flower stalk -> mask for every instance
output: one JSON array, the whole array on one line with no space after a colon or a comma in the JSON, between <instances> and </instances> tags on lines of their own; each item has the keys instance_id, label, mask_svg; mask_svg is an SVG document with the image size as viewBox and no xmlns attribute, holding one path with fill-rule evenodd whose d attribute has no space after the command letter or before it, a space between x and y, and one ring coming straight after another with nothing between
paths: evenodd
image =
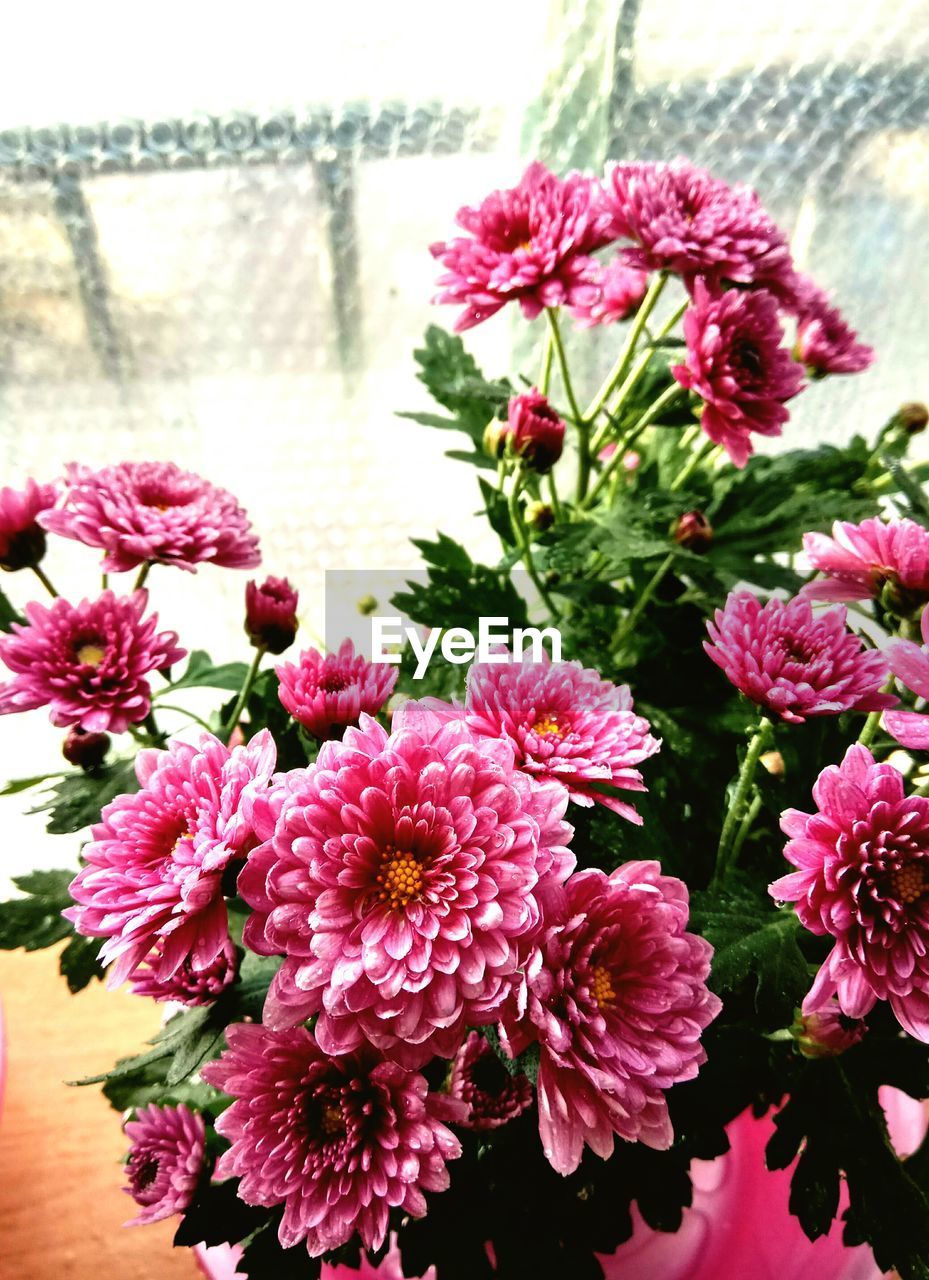
<instances>
[{"instance_id":1,"label":"flower stalk","mask_svg":"<svg viewBox=\"0 0 929 1280\"><path fill-rule=\"evenodd\" d=\"M267 650L265 646L260 646L256 648L254 656L238 696L225 731L226 741L230 741L238 725L249 695L251 691L258 673L261 662Z\"/></svg>"},{"instance_id":2,"label":"flower stalk","mask_svg":"<svg viewBox=\"0 0 929 1280\"><path fill-rule=\"evenodd\" d=\"M725 818L718 847L712 885L717 886L723 881L735 863L739 851L760 807L760 796L754 816L749 817L756 801L746 810L760 757L773 740L773 724L766 716L762 716L754 730L739 773L736 787Z\"/></svg>"}]
</instances>

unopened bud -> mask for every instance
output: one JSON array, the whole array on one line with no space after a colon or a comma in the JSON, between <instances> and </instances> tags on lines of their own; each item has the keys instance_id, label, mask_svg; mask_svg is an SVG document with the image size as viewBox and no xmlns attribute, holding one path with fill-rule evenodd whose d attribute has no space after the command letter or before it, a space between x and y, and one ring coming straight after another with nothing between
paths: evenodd
<instances>
[{"instance_id":1,"label":"unopened bud","mask_svg":"<svg viewBox=\"0 0 929 1280\"><path fill-rule=\"evenodd\" d=\"M483 436L483 444L484 452L493 459L498 460L504 456L509 430L507 424L493 418L486 427Z\"/></svg>"},{"instance_id":2,"label":"unopened bud","mask_svg":"<svg viewBox=\"0 0 929 1280\"><path fill-rule=\"evenodd\" d=\"M86 771L91 771L101 766L110 747L111 740L108 734L101 732L88 732L77 726L70 729L63 742L62 751L63 756L70 764L80 767Z\"/></svg>"},{"instance_id":3,"label":"unopened bud","mask_svg":"<svg viewBox=\"0 0 929 1280\"><path fill-rule=\"evenodd\" d=\"M366 617L373 615L379 607L379 603L373 595L367 594L358 600L357 607L359 614Z\"/></svg>"},{"instance_id":4,"label":"unopened bud","mask_svg":"<svg viewBox=\"0 0 929 1280\"><path fill-rule=\"evenodd\" d=\"M780 751L774 750L761 753L760 760L761 764L769 774L775 777L782 777L785 772L785 764L784 759Z\"/></svg>"},{"instance_id":5,"label":"unopened bud","mask_svg":"<svg viewBox=\"0 0 929 1280\"><path fill-rule=\"evenodd\" d=\"M929 423L929 408L922 402L907 402L900 407L896 415L897 423L909 434L917 434L923 431Z\"/></svg>"},{"instance_id":6,"label":"unopened bud","mask_svg":"<svg viewBox=\"0 0 929 1280\"><path fill-rule=\"evenodd\" d=\"M704 514L698 510L693 510L680 515L672 526L672 536L678 544L699 554L705 552L713 542L714 532L712 526Z\"/></svg>"},{"instance_id":7,"label":"unopened bud","mask_svg":"<svg viewBox=\"0 0 929 1280\"><path fill-rule=\"evenodd\" d=\"M528 526L535 531L541 532L550 528L554 521L554 513L551 505L538 501L532 501L527 506L525 512L525 519Z\"/></svg>"},{"instance_id":8,"label":"unopened bud","mask_svg":"<svg viewBox=\"0 0 929 1280\"><path fill-rule=\"evenodd\" d=\"M566 427L564 422L541 393L534 388L525 394L512 397L509 402L506 428L511 449L532 470L542 473L549 471L562 455Z\"/></svg>"},{"instance_id":9,"label":"unopened bud","mask_svg":"<svg viewBox=\"0 0 929 1280\"><path fill-rule=\"evenodd\" d=\"M851 1018L840 1012L838 1005L834 1004L815 1013L798 1016L791 1030L798 1050L805 1057L815 1059L839 1056L862 1040L866 1032L865 1020Z\"/></svg>"},{"instance_id":10,"label":"unopened bud","mask_svg":"<svg viewBox=\"0 0 929 1280\"><path fill-rule=\"evenodd\" d=\"M264 649L273 654L280 654L293 643L298 625L296 614L298 594L286 580L269 576L260 586L251 580L246 587L246 609L245 630L255 647Z\"/></svg>"}]
</instances>

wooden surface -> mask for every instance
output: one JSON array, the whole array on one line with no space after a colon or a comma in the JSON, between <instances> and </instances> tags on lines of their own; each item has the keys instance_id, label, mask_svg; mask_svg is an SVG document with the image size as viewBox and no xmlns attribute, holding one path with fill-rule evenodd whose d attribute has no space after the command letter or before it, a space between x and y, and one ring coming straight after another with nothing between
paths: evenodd
<instances>
[{"instance_id":1,"label":"wooden surface","mask_svg":"<svg viewBox=\"0 0 929 1280\"><path fill-rule=\"evenodd\" d=\"M9 1280L192 1280L200 1274L189 1251L171 1249L175 1222L126 1229L121 1225L133 1215L134 1203L122 1190L123 1176L120 1161L126 1147L119 1119L95 1086L69 1089L62 1081L101 1072L121 1056L140 1051L143 1042L157 1030L160 1012L154 1003L119 992L107 992L98 982L74 998L57 972L57 950L31 954L0 952L0 992L7 1038L7 1081L0 1119L0 1278Z\"/></svg>"}]
</instances>

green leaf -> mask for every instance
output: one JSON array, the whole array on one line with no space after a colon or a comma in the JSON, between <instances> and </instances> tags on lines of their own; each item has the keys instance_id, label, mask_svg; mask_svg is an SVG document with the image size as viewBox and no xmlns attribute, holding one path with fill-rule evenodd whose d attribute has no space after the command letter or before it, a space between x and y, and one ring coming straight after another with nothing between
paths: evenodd
<instances>
[{"instance_id":1,"label":"green leaf","mask_svg":"<svg viewBox=\"0 0 929 1280\"><path fill-rule=\"evenodd\" d=\"M84 989L92 980L103 980L105 973L97 958L101 944L100 938L86 938L75 934L62 952L59 963L60 972L66 979L70 992L74 994Z\"/></svg>"},{"instance_id":2,"label":"green leaf","mask_svg":"<svg viewBox=\"0 0 929 1280\"><path fill-rule=\"evenodd\" d=\"M75 875L74 870L36 871L13 879L13 883L25 896L4 902L0 908L0 949L8 950L20 948L30 951L42 949L53 945L74 932L70 923L62 917L61 912L73 904L68 888Z\"/></svg>"},{"instance_id":3,"label":"green leaf","mask_svg":"<svg viewBox=\"0 0 929 1280\"><path fill-rule=\"evenodd\" d=\"M203 650L195 650L190 655L185 672L177 681L173 681L156 695L156 699L171 691L195 687L206 687L238 692L244 681L247 671L246 663L236 662L218 665L214 664L208 653Z\"/></svg>"},{"instance_id":4,"label":"green leaf","mask_svg":"<svg viewBox=\"0 0 929 1280\"><path fill-rule=\"evenodd\" d=\"M0 590L0 631L5 632L9 632L13 623L24 624L25 620L13 606L8 598L2 590Z\"/></svg>"},{"instance_id":5,"label":"green leaf","mask_svg":"<svg viewBox=\"0 0 929 1280\"><path fill-rule=\"evenodd\" d=\"M173 1242L175 1247L191 1247L198 1244L213 1246L225 1243L238 1243L252 1234L267 1221L267 1210L246 1205L238 1196L239 1179L230 1179L219 1183L204 1180L199 1186L176 1231Z\"/></svg>"},{"instance_id":6,"label":"green leaf","mask_svg":"<svg viewBox=\"0 0 929 1280\"><path fill-rule=\"evenodd\" d=\"M0 796L17 794L35 787L52 779L67 776L68 771L62 770L52 773L11 780L0 788Z\"/></svg>"},{"instance_id":7,"label":"green leaf","mask_svg":"<svg viewBox=\"0 0 929 1280\"><path fill-rule=\"evenodd\" d=\"M489 524L505 546L510 547L514 545L513 533L509 513L507 500L498 489L483 478L479 476L479 484L481 493L485 506L485 511Z\"/></svg>"},{"instance_id":8,"label":"green leaf","mask_svg":"<svg viewBox=\"0 0 929 1280\"><path fill-rule=\"evenodd\" d=\"M98 821L103 808L118 795L135 793L139 788L132 758L104 765L92 772L77 771L66 775L52 788L50 793L28 812L35 813L48 811L50 815L45 829L52 834L68 834L76 832Z\"/></svg>"},{"instance_id":9,"label":"green leaf","mask_svg":"<svg viewBox=\"0 0 929 1280\"><path fill-rule=\"evenodd\" d=\"M511 627L527 624L526 605L509 575L502 575L495 569L473 562L464 547L445 535L439 534L437 541L413 540L427 562L427 583L407 581L407 590L395 594L391 604L416 622L435 627L464 626L476 634L478 619L483 616L508 617Z\"/></svg>"}]
</instances>

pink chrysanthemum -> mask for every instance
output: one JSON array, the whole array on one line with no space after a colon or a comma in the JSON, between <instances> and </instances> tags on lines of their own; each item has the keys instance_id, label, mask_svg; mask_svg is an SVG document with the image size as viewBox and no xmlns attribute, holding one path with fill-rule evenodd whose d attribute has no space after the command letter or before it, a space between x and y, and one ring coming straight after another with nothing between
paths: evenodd
<instances>
[{"instance_id":1,"label":"pink chrysanthemum","mask_svg":"<svg viewBox=\"0 0 929 1280\"><path fill-rule=\"evenodd\" d=\"M106 938L99 957L104 964L113 964L110 986L136 976L146 958L151 964L141 974L168 983L187 962L195 974L209 972L228 947L229 935L223 888L224 872L244 858L257 841L247 815L250 802L267 787L275 762L275 743L265 729L246 746L231 749L204 732L198 745L172 741L167 750L146 749L139 752L134 766L143 789L132 795L121 795L105 807L82 854L86 862L69 888L76 905L64 913L84 936Z\"/></svg>"},{"instance_id":2,"label":"pink chrysanthemum","mask_svg":"<svg viewBox=\"0 0 929 1280\"><path fill-rule=\"evenodd\" d=\"M233 1144L217 1164L218 1177L239 1176L238 1194L246 1203L265 1206L285 1205L278 1238L286 1248L305 1240L309 1254L315 1257L346 1242L357 1231L366 1249L376 1249L384 1242L391 1208L420 1218L427 1211L423 1191L442 1191L450 1184L446 1161L460 1156L460 1144L443 1121L458 1118L464 1109L460 1103L429 1091L425 1078L384 1060L370 1049L344 1057L327 1057L307 1030L296 1028L281 1032L257 1025L239 1024L227 1028L227 1051L201 1071L205 1080L237 1099L218 1119L216 1129Z\"/></svg>"},{"instance_id":3,"label":"pink chrysanthemum","mask_svg":"<svg viewBox=\"0 0 929 1280\"><path fill-rule=\"evenodd\" d=\"M149 598L145 589L121 598L108 589L100 597L73 605L60 597L47 607L34 601L25 607L26 625L13 623L10 635L0 638L0 658L15 677L0 687L0 715L49 706L51 723L60 727L76 725L87 731L120 732L145 719L151 707L151 691L147 676L153 671L170 665L186 655L174 632L156 632L158 614L142 618Z\"/></svg>"},{"instance_id":4,"label":"pink chrysanthemum","mask_svg":"<svg viewBox=\"0 0 929 1280\"><path fill-rule=\"evenodd\" d=\"M532 1104L533 1090L528 1078L521 1072L514 1074L507 1069L486 1039L473 1030L455 1057L449 1084L449 1094L465 1103L468 1109L467 1118L459 1122L474 1131L484 1131L500 1127L524 1112Z\"/></svg>"},{"instance_id":5,"label":"pink chrysanthemum","mask_svg":"<svg viewBox=\"0 0 929 1280\"><path fill-rule=\"evenodd\" d=\"M273 654L280 654L294 642L298 626L297 614L298 594L287 579L268 576L259 586L254 580L246 584L246 609L245 630L253 645L260 647Z\"/></svg>"},{"instance_id":6,"label":"pink chrysanthemum","mask_svg":"<svg viewBox=\"0 0 929 1280\"><path fill-rule=\"evenodd\" d=\"M502 431L501 438L507 439L512 450L532 470L542 473L549 471L562 455L566 426L565 422L552 407L546 397L533 387L529 392L511 397L509 401L507 422Z\"/></svg>"},{"instance_id":7,"label":"pink chrysanthemum","mask_svg":"<svg viewBox=\"0 0 929 1280\"><path fill-rule=\"evenodd\" d=\"M165 981L158 978L163 952L163 943L159 943L147 959L135 971L131 984L132 994L152 998L156 1001L178 1003L191 1007L210 1004L229 986L235 981L237 974L236 952L232 939L228 938L214 961L203 970L195 970L190 957L185 958L179 968Z\"/></svg>"},{"instance_id":8,"label":"pink chrysanthemum","mask_svg":"<svg viewBox=\"0 0 929 1280\"><path fill-rule=\"evenodd\" d=\"M862 1041L867 1031L866 1023L862 1020L847 1017L841 1010L837 1001L834 997L816 1013L800 1014L792 1030L798 1050L806 1057L815 1059L839 1056Z\"/></svg>"},{"instance_id":9,"label":"pink chrysanthemum","mask_svg":"<svg viewBox=\"0 0 929 1280\"><path fill-rule=\"evenodd\" d=\"M39 484L30 477L22 491L6 487L0 489L0 569L12 571L37 565L45 555L46 543L45 532L37 522L37 517L57 501L57 490L55 484Z\"/></svg>"},{"instance_id":10,"label":"pink chrysanthemum","mask_svg":"<svg viewBox=\"0 0 929 1280\"><path fill-rule=\"evenodd\" d=\"M803 1004L803 1013L819 1013L836 994L841 1012L851 1018L863 1018L878 1000L887 1000L905 1031L929 1044L929 798L905 794L903 776L889 764L876 764L868 749L856 744L850 747L841 765L826 767L812 789L817 812L809 814L787 809L780 824L788 838L784 855L797 870L772 883L769 891L776 900L792 902L803 926L814 934L834 937L835 943Z\"/></svg>"},{"instance_id":11,"label":"pink chrysanthemum","mask_svg":"<svg viewBox=\"0 0 929 1280\"><path fill-rule=\"evenodd\" d=\"M559 782L574 802L588 807L598 801L637 825L642 821L633 805L613 794L615 790L645 791L642 775L636 767L659 750L661 742L650 735L648 721L634 713L629 686L617 686L576 662L483 663L473 665L469 673L465 709L468 724L479 735L508 740L515 749L518 768L533 776Z\"/></svg>"},{"instance_id":12,"label":"pink chrysanthemum","mask_svg":"<svg viewBox=\"0 0 929 1280\"><path fill-rule=\"evenodd\" d=\"M315 1036L326 1053L355 1051L365 1039L406 1067L419 1067L432 1056L453 1057L467 1027L490 1023L512 987L520 962L520 949L539 926L543 905L571 871L575 861L564 846L572 831L562 819L566 799L560 788L539 786L515 770L509 745L476 740L461 721L445 721L411 701L396 711L391 736L368 716L340 742L324 743L314 768L291 772L269 801L254 805L254 818L265 843L251 854L239 881L239 892L254 909L245 926L245 944L261 954L285 954L266 1001L263 1021L271 1027L290 1026L318 1013Z\"/></svg>"},{"instance_id":13,"label":"pink chrysanthemum","mask_svg":"<svg viewBox=\"0 0 929 1280\"><path fill-rule=\"evenodd\" d=\"M706 987L712 949L706 941L685 931L689 916L686 885L661 873L657 862L629 862L608 876L600 870L584 870L568 880L563 918L550 920L540 947L527 968L528 998L524 1017L508 1014L504 1024L510 1049L519 1053L534 1039L541 1047L537 1089L540 1134L546 1156L557 1171L566 1175L577 1168L585 1143L603 1159L612 1155L615 1135L660 1149L669 1147L673 1138L664 1091L679 1082L693 1078L706 1057L699 1039L722 1005Z\"/></svg>"},{"instance_id":14,"label":"pink chrysanthemum","mask_svg":"<svg viewBox=\"0 0 929 1280\"><path fill-rule=\"evenodd\" d=\"M201 561L229 568L253 568L260 563L258 544L244 511L230 493L169 462L127 462L96 471L75 462L67 467L68 487L63 505L42 515L40 522L45 529L104 551L102 566L105 571L123 572L145 563L165 564L193 571Z\"/></svg>"},{"instance_id":15,"label":"pink chrysanthemum","mask_svg":"<svg viewBox=\"0 0 929 1280\"><path fill-rule=\"evenodd\" d=\"M929 700L929 607L923 609L921 620L921 632L924 643L922 647L909 640L895 640L887 646L888 662L893 673L904 685L921 698ZM884 725L890 734L906 748L929 751L929 715L911 711L887 711L883 718Z\"/></svg>"},{"instance_id":16,"label":"pink chrysanthemum","mask_svg":"<svg viewBox=\"0 0 929 1280\"><path fill-rule=\"evenodd\" d=\"M276 668L279 681L279 697L286 710L315 737L322 740L345 727L357 725L362 714L375 715L386 703L396 683L398 673L396 665L369 662L362 654L356 655L352 641L346 639L337 652L324 656L314 648L301 653L297 664L283 663Z\"/></svg>"},{"instance_id":17,"label":"pink chrysanthemum","mask_svg":"<svg viewBox=\"0 0 929 1280\"><path fill-rule=\"evenodd\" d=\"M706 626L711 640L703 642L707 654L739 690L757 704L791 723L802 723L807 717L839 714L851 710L871 712L895 705L896 697L878 692L889 676L888 663L878 651L865 649L862 640L846 627L846 610L838 608L814 614L809 602L799 597L786 601L771 598L765 605L749 591L730 592L725 605Z\"/></svg>"},{"instance_id":18,"label":"pink chrysanthemum","mask_svg":"<svg viewBox=\"0 0 929 1280\"><path fill-rule=\"evenodd\" d=\"M436 1268L431 1265L421 1277L407 1277L404 1271L402 1259L395 1234L390 1237L390 1248L381 1261L375 1265L363 1254L357 1268L344 1264L323 1264L321 1272L321 1280L437 1280Z\"/></svg>"},{"instance_id":19,"label":"pink chrysanthemum","mask_svg":"<svg viewBox=\"0 0 929 1280\"><path fill-rule=\"evenodd\" d=\"M879 597L886 586L891 588L901 604L915 607L929 599L929 531L908 518L886 521L874 516L857 525L847 522L835 522L831 536L816 532L805 533L803 546L812 567L825 575L824 579L807 584L802 590L803 595L811 599L844 601Z\"/></svg>"},{"instance_id":20,"label":"pink chrysanthemum","mask_svg":"<svg viewBox=\"0 0 929 1280\"><path fill-rule=\"evenodd\" d=\"M126 1167L129 1185L124 1189L143 1209L128 1225L145 1225L182 1213L190 1205L203 1170L205 1155L205 1126L202 1117L182 1104L178 1106L160 1107L153 1105L136 1110L135 1119L126 1123L124 1131L132 1143Z\"/></svg>"},{"instance_id":21,"label":"pink chrysanthemum","mask_svg":"<svg viewBox=\"0 0 929 1280\"><path fill-rule=\"evenodd\" d=\"M596 299L598 266L589 255L612 240L611 218L603 203L599 187L589 178L573 172L562 181L537 162L529 166L516 188L492 192L478 207L461 207L455 220L468 235L432 245L430 252L447 269L438 281L440 289L435 302L464 305L454 327L458 333L486 320L510 301L518 301L525 317L532 320L546 307L591 305Z\"/></svg>"},{"instance_id":22,"label":"pink chrysanthemum","mask_svg":"<svg viewBox=\"0 0 929 1280\"><path fill-rule=\"evenodd\" d=\"M832 305L827 294L806 277L798 277L797 320L797 334L794 356L814 377L861 372L868 368L874 360L874 349L859 341L857 334L845 320L838 309Z\"/></svg>"},{"instance_id":23,"label":"pink chrysanthemum","mask_svg":"<svg viewBox=\"0 0 929 1280\"><path fill-rule=\"evenodd\" d=\"M784 403L803 389L803 371L781 344L783 333L776 300L770 292L730 290L715 296L699 278L694 284L693 301L684 316L684 330L687 343L687 363L671 367L676 381L702 398L701 426L709 437L724 448L735 466L744 467L753 452L752 433L771 437L778 436L789 415Z\"/></svg>"},{"instance_id":24,"label":"pink chrysanthemum","mask_svg":"<svg viewBox=\"0 0 929 1280\"><path fill-rule=\"evenodd\" d=\"M689 285L697 275L717 282L762 285L790 295L793 289L794 272L786 238L763 208L756 193L747 187L729 185L683 159L670 164L638 163L617 165L607 174L606 195L614 216L616 235L633 240L637 247L623 252L627 265L646 270L666 270L682 275Z\"/></svg>"},{"instance_id":25,"label":"pink chrysanthemum","mask_svg":"<svg viewBox=\"0 0 929 1280\"><path fill-rule=\"evenodd\" d=\"M602 324L612 324L626 319L642 302L648 287L648 273L625 265L621 257L617 258L601 268L594 281L597 287L597 296L585 305L578 305L571 308L571 313L577 323L578 328L588 328Z\"/></svg>"}]
</instances>

